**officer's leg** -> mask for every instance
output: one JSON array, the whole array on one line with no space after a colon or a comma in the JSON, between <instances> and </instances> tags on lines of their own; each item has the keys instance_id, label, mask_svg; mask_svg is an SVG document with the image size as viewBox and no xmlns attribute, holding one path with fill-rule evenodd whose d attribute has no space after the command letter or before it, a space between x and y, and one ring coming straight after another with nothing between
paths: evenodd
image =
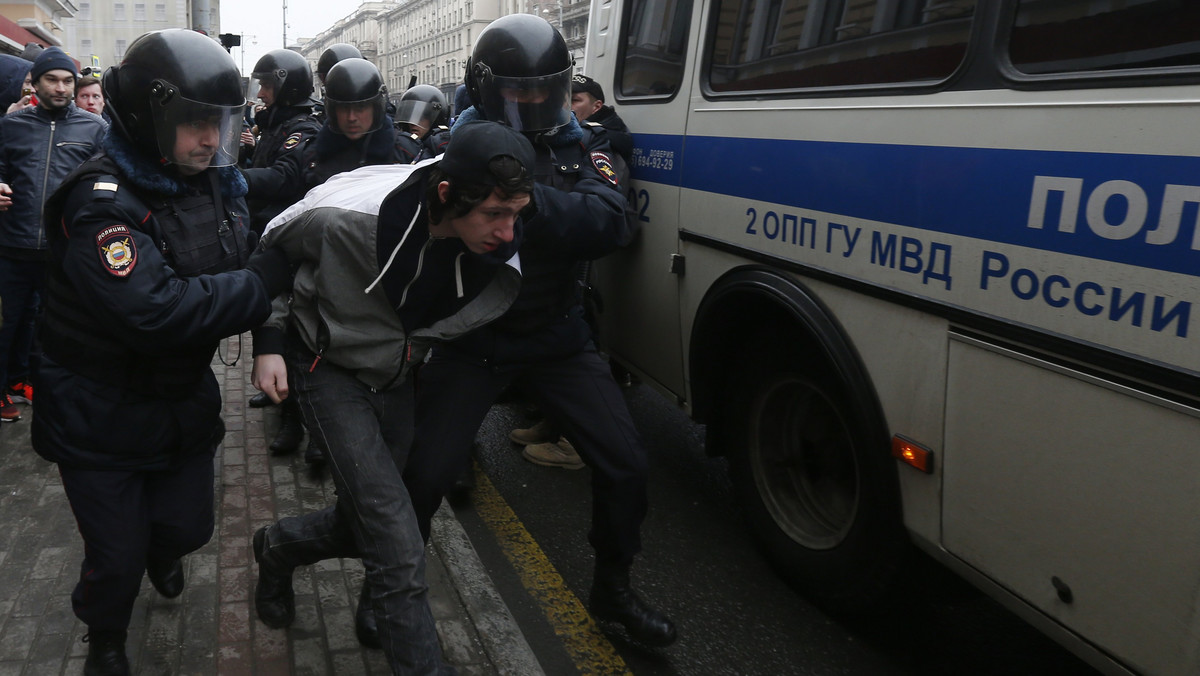
<instances>
[{"instance_id":1,"label":"officer's leg","mask_svg":"<svg viewBox=\"0 0 1200 676\"><path fill-rule=\"evenodd\" d=\"M634 556L641 550L640 527L647 510L646 484L648 471L646 454L622 394L607 365L591 345L583 351L567 358L536 364L521 377L537 394L549 417L561 425L567 438L592 470L593 520L589 540L596 552L596 566L588 608L597 618L619 622L634 639L650 645L663 646L674 642L677 631L669 618L646 603L633 591L630 581L630 569Z\"/></svg>"},{"instance_id":2,"label":"officer's leg","mask_svg":"<svg viewBox=\"0 0 1200 676\"><path fill-rule=\"evenodd\" d=\"M424 541L430 539L431 519L441 502L469 461L472 443L479 427L495 399L508 381L508 377L495 374L489 366L435 349L431 359L418 370L417 378L415 439L403 473Z\"/></svg>"},{"instance_id":3,"label":"officer's leg","mask_svg":"<svg viewBox=\"0 0 1200 676\"><path fill-rule=\"evenodd\" d=\"M184 581L180 559L205 545L211 538L214 526L213 497L213 456L209 453L198 453L189 458L175 471L147 473L146 489L149 524L149 550L147 556L147 571L157 590L165 596L173 597L182 592Z\"/></svg>"},{"instance_id":4,"label":"officer's leg","mask_svg":"<svg viewBox=\"0 0 1200 676\"><path fill-rule=\"evenodd\" d=\"M67 468L59 465L63 485L84 542L84 558L79 581L72 595L74 613L94 632L123 632L127 629L144 572L149 543L149 534L145 490L145 476L142 472L98 471ZM211 465L208 480L211 486Z\"/></svg>"}]
</instances>

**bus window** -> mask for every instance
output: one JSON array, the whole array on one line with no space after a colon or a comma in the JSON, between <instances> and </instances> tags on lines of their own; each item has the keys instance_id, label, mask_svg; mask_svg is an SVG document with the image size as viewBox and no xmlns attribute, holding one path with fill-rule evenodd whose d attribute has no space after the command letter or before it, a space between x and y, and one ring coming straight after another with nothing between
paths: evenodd
<instances>
[{"instance_id":1,"label":"bus window","mask_svg":"<svg viewBox=\"0 0 1200 676\"><path fill-rule=\"evenodd\" d=\"M624 55L615 78L619 98L656 97L670 97L678 91L682 82L685 52L692 4L689 0L636 0L630 2L626 14L627 25Z\"/></svg>"},{"instance_id":2,"label":"bus window","mask_svg":"<svg viewBox=\"0 0 1200 676\"><path fill-rule=\"evenodd\" d=\"M964 59L976 0L722 0L716 3L716 34L710 48L708 83L714 93L777 90L838 86L937 82L950 76Z\"/></svg>"},{"instance_id":3,"label":"bus window","mask_svg":"<svg viewBox=\"0 0 1200 676\"><path fill-rule=\"evenodd\" d=\"M1077 72L1097 72L1156 67L1200 65L1200 3L1186 0L1021 0L1010 37L1009 57L1012 64L1019 72L1032 75Z\"/></svg>"}]
</instances>

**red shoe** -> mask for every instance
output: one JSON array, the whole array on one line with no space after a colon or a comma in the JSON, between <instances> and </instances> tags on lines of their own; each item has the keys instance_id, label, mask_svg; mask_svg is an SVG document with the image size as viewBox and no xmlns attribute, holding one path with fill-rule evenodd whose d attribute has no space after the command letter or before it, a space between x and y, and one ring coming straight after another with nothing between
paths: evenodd
<instances>
[{"instance_id":1,"label":"red shoe","mask_svg":"<svg viewBox=\"0 0 1200 676\"><path fill-rule=\"evenodd\" d=\"M0 401L0 422L15 422L21 419L21 415L19 410L13 402L11 396L5 393Z\"/></svg>"},{"instance_id":2,"label":"red shoe","mask_svg":"<svg viewBox=\"0 0 1200 676\"><path fill-rule=\"evenodd\" d=\"M21 381L10 386L8 393L14 403L21 403L32 404L33 396L33 386L27 381Z\"/></svg>"}]
</instances>

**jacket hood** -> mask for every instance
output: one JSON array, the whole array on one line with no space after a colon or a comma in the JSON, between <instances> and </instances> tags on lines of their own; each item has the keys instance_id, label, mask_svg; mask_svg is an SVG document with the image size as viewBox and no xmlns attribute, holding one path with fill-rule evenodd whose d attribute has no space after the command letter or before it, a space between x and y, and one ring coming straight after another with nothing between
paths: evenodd
<instances>
[{"instance_id":1,"label":"jacket hood","mask_svg":"<svg viewBox=\"0 0 1200 676\"><path fill-rule=\"evenodd\" d=\"M0 114L21 98L21 89L25 76L32 69L32 63L22 58L6 54L0 54Z\"/></svg>"}]
</instances>

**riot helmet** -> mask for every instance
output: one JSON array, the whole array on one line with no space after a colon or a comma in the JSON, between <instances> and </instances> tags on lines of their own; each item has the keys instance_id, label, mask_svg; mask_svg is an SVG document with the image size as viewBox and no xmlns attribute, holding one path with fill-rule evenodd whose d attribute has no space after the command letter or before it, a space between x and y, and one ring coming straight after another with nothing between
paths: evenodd
<instances>
[{"instance_id":1,"label":"riot helmet","mask_svg":"<svg viewBox=\"0 0 1200 676\"><path fill-rule=\"evenodd\" d=\"M493 21L480 34L468 63L465 82L472 101L486 119L502 122L522 132L548 132L568 124L571 118L570 106L573 59L561 34L542 18L526 14L511 14Z\"/></svg>"},{"instance_id":2,"label":"riot helmet","mask_svg":"<svg viewBox=\"0 0 1200 676\"><path fill-rule=\"evenodd\" d=\"M204 135L204 146L214 153L202 166L231 166L237 163L243 109L245 102L239 71L231 56L215 41L197 32L185 29L168 29L144 34L129 46L121 63L108 69L102 79L102 86L113 126L119 134L129 140L138 151L161 163L195 167L203 156L176 157L178 131Z\"/></svg>"},{"instance_id":3,"label":"riot helmet","mask_svg":"<svg viewBox=\"0 0 1200 676\"><path fill-rule=\"evenodd\" d=\"M447 102L444 94L436 87L426 84L418 84L405 91L398 102L394 120L398 124L407 124L421 127L422 137L435 127L446 124L448 120Z\"/></svg>"},{"instance_id":4,"label":"riot helmet","mask_svg":"<svg viewBox=\"0 0 1200 676\"><path fill-rule=\"evenodd\" d=\"M284 107L300 105L308 101L313 91L312 73L306 59L295 51L284 49L276 49L270 51L260 58L253 68L250 80L251 90L246 98L252 99L256 97L260 83L269 86L273 92L273 104L279 107Z\"/></svg>"},{"instance_id":5,"label":"riot helmet","mask_svg":"<svg viewBox=\"0 0 1200 676\"><path fill-rule=\"evenodd\" d=\"M358 49L352 45L345 43L336 43L323 51L318 60L316 71L322 82L324 83L330 70L335 64L344 59L355 58L362 58L362 55Z\"/></svg>"},{"instance_id":6,"label":"riot helmet","mask_svg":"<svg viewBox=\"0 0 1200 676\"><path fill-rule=\"evenodd\" d=\"M387 91L380 73L373 63L360 58L350 58L338 62L331 68L326 77L325 100L326 123L332 131L355 138L378 129L384 125ZM372 118L367 122L363 117L368 110Z\"/></svg>"}]
</instances>

